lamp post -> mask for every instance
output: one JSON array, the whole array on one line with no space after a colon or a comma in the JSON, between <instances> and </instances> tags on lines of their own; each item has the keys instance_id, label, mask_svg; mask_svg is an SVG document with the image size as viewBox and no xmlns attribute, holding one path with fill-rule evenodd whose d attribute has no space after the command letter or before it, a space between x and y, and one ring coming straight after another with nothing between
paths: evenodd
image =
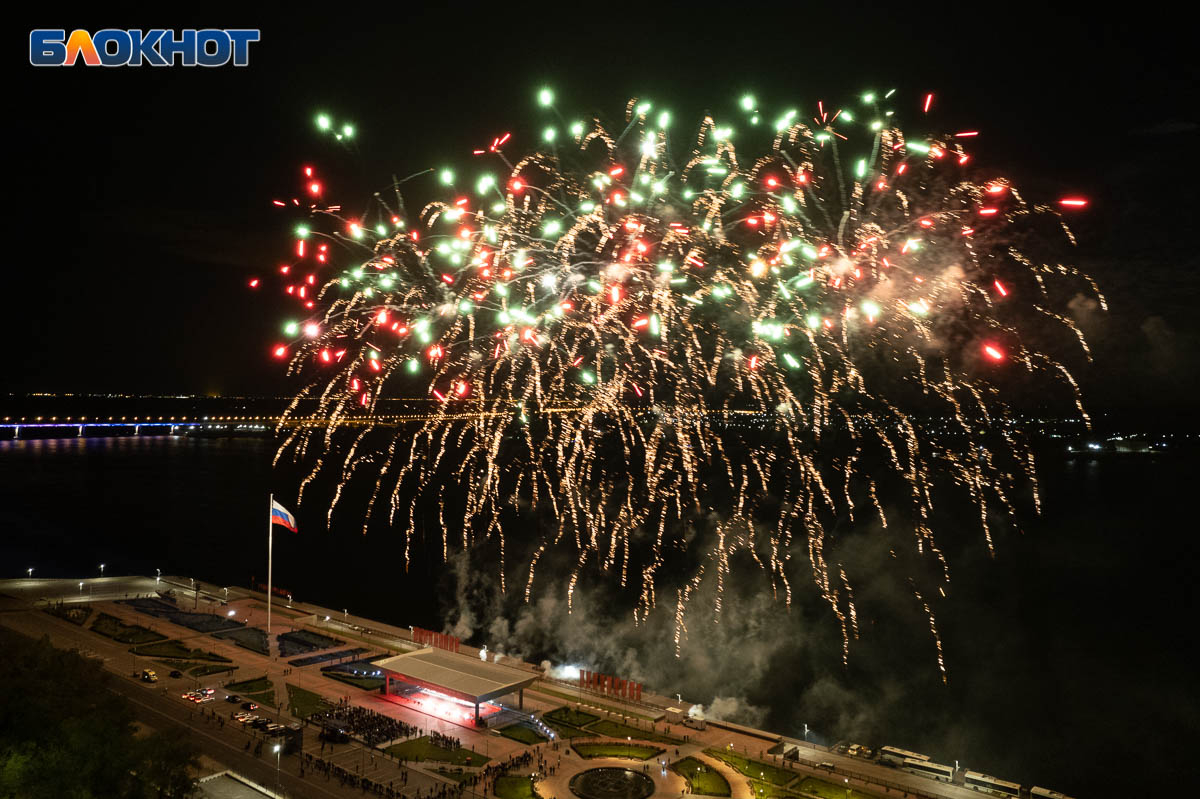
<instances>
[{"instance_id":1,"label":"lamp post","mask_svg":"<svg viewBox=\"0 0 1200 799\"><path fill-rule=\"evenodd\" d=\"M82 594L82 589L84 584L82 580L79 583L79 589L80 597Z\"/></svg>"},{"instance_id":2,"label":"lamp post","mask_svg":"<svg viewBox=\"0 0 1200 799\"><path fill-rule=\"evenodd\" d=\"M159 584L161 580L161 569L156 569L156 584Z\"/></svg>"},{"instance_id":3,"label":"lamp post","mask_svg":"<svg viewBox=\"0 0 1200 799\"><path fill-rule=\"evenodd\" d=\"M105 566L104 562L99 565L100 576L103 577Z\"/></svg>"},{"instance_id":4,"label":"lamp post","mask_svg":"<svg viewBox=\"0 0 1200 799\"><path fill-rule=\"evenodd\" d=\"M31 578L34 570L33 568L28 568L27 571L28 576Z\"/></svg>"},{"instance_id":5,"label":"lamp post","mask_svg":"<svg viewBox=\"0 0 1200 799\"><path fill-rule=\"evenodd\" d=\"M280 755L281 751L281 745L277 742L273 748L274 752L276 755L276 782L275 791L278 795L279 783Z\"/></svg>"}]
</instances>

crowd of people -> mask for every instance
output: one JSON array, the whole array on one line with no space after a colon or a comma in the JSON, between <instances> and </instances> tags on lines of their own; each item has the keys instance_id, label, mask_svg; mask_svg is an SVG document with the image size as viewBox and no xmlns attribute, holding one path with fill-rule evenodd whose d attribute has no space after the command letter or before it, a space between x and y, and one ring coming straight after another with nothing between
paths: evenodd
<instances>
[{"instance_id":1,"label":"crowd of people","mask_svg":"<svg viewBox=\"0 0 1200 799\"><path fill-rule=\"evenodd\" d=\"M324 727L337 727L359 738L373 747L395 740L407 738L420 733L420 729L404 722L369 709L351 704L344 700L334 707L310 717L309 721Z\"/></svg>"},{"instance_id":2,"label":"crowd of people","mask_svg":"<svg viewBox=\"0 0 1200 799\"><path fill-rule=\"evenodd\" d=\"M555 772L561 762L561 755L552 765L543 754L541 745L511 756L505 760L486 766L464 784L474 786L480 784L482 793L486 794L493 791L497 779L508 775L512 770L525 768L536 762L538 772L548 775ZM557 750L556 744L550 748Z\"/></svg>"},{"instance_id":3,"label":"crowd of people","mask_svg":"<svg viewBox=\"0 0 1200 799\"><path fill-rule=\"evenodd\" d=\"M431 730L429 736L432 744L440 748L450 750L456 750L461 748L461 742L459 738L442 734Z\"/></svg>"},{"instance_id":4,"label":"crowd of people","mask_svg":"<svg viewBox=\"0 0 1200 799\"><path fill-rule=\"evenodd\" d=\"M400 780L390 780L385 783L362 776L312 753L306 753L303 758L300 776L304 777L307 771L324 775L327 781L338 778L340 785L360 789L364 792L389 799L403 799L402 787L407 783L407 772L402 772Z\"/></svg>"}]
</instances>

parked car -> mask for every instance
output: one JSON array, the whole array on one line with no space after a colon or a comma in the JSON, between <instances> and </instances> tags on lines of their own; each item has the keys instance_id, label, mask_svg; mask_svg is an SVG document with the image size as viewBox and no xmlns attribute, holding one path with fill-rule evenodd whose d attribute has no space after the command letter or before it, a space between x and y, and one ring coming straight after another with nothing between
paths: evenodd
<instances>
[{"instance_id":1,"label":"parked car","mask_svg":"<svg viewBox=\"0 0 1200 799\"><path fill-rule=\"evenodd\" d=\"M169 674L170 678L177 679L183 676L182 672L178 670L172 670Z\"/></svg>"},{"instance_id":2,"label":"parked car","mask_svg":"<svg viewBox=\"0 0 1200 799\"><path fill-rule=\"evenodd\" d=\"M227 702L236 704L241 701L240 697L236 695L229 695L225 698Z\"/></svg>"},{"instance_id":3,"label":"parked car","mask_svg":"<svg viewBox=\"0 0 1200 799\"><path fill-rule=\"evenodd\" d=\"M244 710L249 711L253 711L258 709L259 705L251 701L246 701L241 706Z\"/></svg>"}]
</instances>

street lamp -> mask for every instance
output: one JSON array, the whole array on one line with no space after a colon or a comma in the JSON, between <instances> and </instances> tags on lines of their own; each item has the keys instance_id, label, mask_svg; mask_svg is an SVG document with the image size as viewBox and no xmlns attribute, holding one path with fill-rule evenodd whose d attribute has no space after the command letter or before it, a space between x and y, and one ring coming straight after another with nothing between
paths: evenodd
<instances>
[{"instance_id":1,"label":"street lamp","mask_svg":"<svg viewBox=\"0 0 1200 799\"><path fill-rule=\"evenodd\" d=\"M158 584L161 580L161 569L156 569L156 584Z\"/></svg>"},{"instance_id":2,"label":"street lamp","mask_svg":"<svg viewBox=\"0 0 1200 799\"><path fill-rule=\"evenodd\" d=\"M28 568L27 571L28 576L31 578L34 570L33 568Z\"/></svg>"},{"instance_id":3,"label":"street lamp","mask_svg":"<svg viewBox=\"0 0 1200 799\"><path fill-rule=\"evenodd\" d=\"M281 745L277 743L273 746L273 750L277 757L276 770L276 794L278 794L279 780L280 757Z\"/></svg>"},{"instance_id":4,"label":"street lamp","mask_svg":"<svg viewBox=\"0 0 1200 799\"><path fill-rule=\"evenodd\" d=\"M105 568L105 564L101 563L99 566L100 576L103 577L104 570Z\"/></svg>"},{"instance_id":5,"label":"street lamp","mask_svg":"<svg viewBox=\"0 0 1200 799\"><path fill-rule=\"evenodd\" d=\"M80 581L79 584L79 588L80 596L82 593L82 589L84 584L83 581Z\"/></svg>"}]
</instances>

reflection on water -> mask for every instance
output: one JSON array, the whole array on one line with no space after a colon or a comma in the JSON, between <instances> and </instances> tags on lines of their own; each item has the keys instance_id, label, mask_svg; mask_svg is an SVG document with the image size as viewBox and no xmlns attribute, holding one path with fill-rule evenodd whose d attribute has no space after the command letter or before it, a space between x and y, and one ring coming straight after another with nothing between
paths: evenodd
<instances>
[{"instance_id":1,"label":"reflection on water","mask_svg":"<svg viewBox=\"0 0 1200 799\"><path fill-rule=\"evenodd\" d=\"M1198 548L1191 511L1196 467L1186 456L1045 457L1038 468L1043 481L1044 515L998 545L995 560L976 552L975 562L957 567L952 600L943 616L952 683L871 710L892 740L865 741L974 757L1002 776L1031 777L1080 795L1116 796L1113 775L1093 777L1097 756L1124 760L1128 774L1157 773L1168 783L1187 755L1165 746L1140 747L1138 740L1184 739L1182 718L1196 708L1191 676L1169 650L1186 651L1198 643L1190 610ZM267 496L272 489L273 441L262 439L148 437L0 440L0 573L12 578L35 566L37 576L87 576L106 563L106 573L188 573L220 585L243 585L265 573ZM400 624L442 629L436 590L442 575L441 563L421 552L406 573L386 531L365 537L356 529L326 531L321 509L301 508L299 534L276 533L276 584L302 598ZM773 684L771 702L798 719L796 701L810 686ZM277 476L281 495L294 497L296 488Z\"/></svg>"}]
</instances>

